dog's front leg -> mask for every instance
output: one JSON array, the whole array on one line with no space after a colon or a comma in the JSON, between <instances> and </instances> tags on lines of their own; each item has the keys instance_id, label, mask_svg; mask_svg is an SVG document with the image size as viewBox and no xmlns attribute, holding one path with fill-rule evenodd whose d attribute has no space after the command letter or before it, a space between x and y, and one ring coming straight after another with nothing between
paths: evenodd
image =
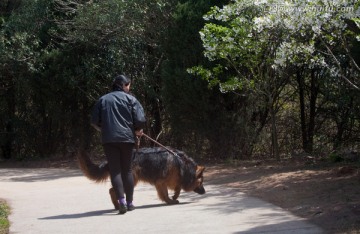
<instances>
[{"instance_id":1,"label":"dog's front leg","mask_svg":"<svg viewBox=\"0 0 360 234\"><path fill-rule=\"evenodd\" d=\"M159 183L155 185L155 186L157 190L158 195L160 199L168 204L177 204L180 203L176 200L173 200L169 198L168 193L167 185L163 183Z\"/></svg>"}]
</instances>

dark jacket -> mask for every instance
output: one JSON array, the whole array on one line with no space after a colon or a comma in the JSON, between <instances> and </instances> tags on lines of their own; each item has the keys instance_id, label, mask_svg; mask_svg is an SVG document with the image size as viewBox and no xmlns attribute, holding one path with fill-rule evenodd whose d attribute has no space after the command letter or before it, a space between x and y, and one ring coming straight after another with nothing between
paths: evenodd
<instances>
[{"instance_id":1,"label":"dark jacket","mask_svg":"<svg viewBox=\"0 0 360 234\"><path fill-rule=\"evenodd\" d=\"M92 113L91 124L95 127L101 129L102 139L102 143L124 142L133 143L135 142L135 136L134 131L142 129L145 124L145 116L143 108L135 97L120 90L111 92L101 97L94 106Z\"/></svg>"}]
</instances>

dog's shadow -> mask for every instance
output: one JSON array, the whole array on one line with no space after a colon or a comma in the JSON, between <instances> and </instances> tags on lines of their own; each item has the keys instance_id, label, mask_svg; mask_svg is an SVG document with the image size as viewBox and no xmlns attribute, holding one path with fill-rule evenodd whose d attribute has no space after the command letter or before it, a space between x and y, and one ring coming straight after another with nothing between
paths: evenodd
<instances>
[{"instance_id":1,"label":"dog's shadow","mask_svg":"<svg viewBox=\"0 0 360 234\"><path fill-rule=\"evenodd\" d=\"M192 202L180 202L182 203L174 204L164 204L166 203L158 204L152 204L148 205L136 206L136 209L146 209L150 208L165 207L176 206L189 204Z\"/></svg>"},{"instance_id":2,"label":"dog's shadow","mask_svg":"<svg viewBox=\"0 0 360 234\"><path fill-rule=\"evenodd\" d=\"M71 214L64 214L60 215L52 216L47 217L39 218L39 220L48 220L67 219L75 219L89 217L105 215L115 215L119 212L117 210L113 209L109 209L105 210L101 210L91 211L83 213ZM170 206L174 206L190 204L192 202L185 202L181 203L172 205L162 204L152 204L148 205L136 206L136 210L146 209L153 208L163 207Z\"/></svg>"}]
</instances>

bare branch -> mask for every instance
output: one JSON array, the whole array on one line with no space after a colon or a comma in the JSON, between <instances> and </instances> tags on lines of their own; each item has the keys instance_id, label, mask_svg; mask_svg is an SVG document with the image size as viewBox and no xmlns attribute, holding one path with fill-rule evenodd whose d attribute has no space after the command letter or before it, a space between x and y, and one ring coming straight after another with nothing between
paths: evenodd
<instances>
[{"instance_id":1,"label":"bare branch","mask_svg":"<svg viewBox=\"0 0 360 234\"><path fill-rule=\"evenodd\" d=\"M323 43L327 49L328 51L335 61L341 73L341 78L342 78L350 85L354 88L358 90L360 90L360 88L346 77L344 74L343 70L340 63L327 44L321 39Z\"/></svg>"},{"instance_id":2,"label":"bare branch","mask_svg":"<svg viewBox=\"0 0 360 234\"><path fill-rule=\"evenodd\" d=\"M344 40L343 36L341 36L341 40L344 46L346 52L348 56L351 60L352 63L357 70L360 71L360 68L352 56L349 50L345 40Z\"/></svg>"}]
</instances>

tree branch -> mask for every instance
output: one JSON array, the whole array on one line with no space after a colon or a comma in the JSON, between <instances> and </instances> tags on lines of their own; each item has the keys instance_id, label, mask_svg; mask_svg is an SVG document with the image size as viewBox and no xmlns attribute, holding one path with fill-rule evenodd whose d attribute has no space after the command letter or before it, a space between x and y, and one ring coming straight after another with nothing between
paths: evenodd
<instances>
[{"instance_id":1,"label":"tree branch","mask_svg":"<svg viewBox=\"0 0 360 234\"><path fill-rule=\"evenodd\" d=\"M360 72L360 68L352 56L343 37L344 36L341 36L341 40L344 46L345 50L347 54L351 60L351 61L357 70Z\"/></svg>"},{"instance_id":2,"label":"tree branch","mask_svg":"<svg viewBox=\"0 0 360 234\"><path fill-rule=\"evenodd\" d=\"M340 63L327 44L324 42L322 38L320 38L323 43L327 49L328 51L335 61L341 73L341 78L343 78L349 85L358 90L360 90L360 89L357 85L352 82L345 76L342 68Z\"/></svg>"}]
</instances>

